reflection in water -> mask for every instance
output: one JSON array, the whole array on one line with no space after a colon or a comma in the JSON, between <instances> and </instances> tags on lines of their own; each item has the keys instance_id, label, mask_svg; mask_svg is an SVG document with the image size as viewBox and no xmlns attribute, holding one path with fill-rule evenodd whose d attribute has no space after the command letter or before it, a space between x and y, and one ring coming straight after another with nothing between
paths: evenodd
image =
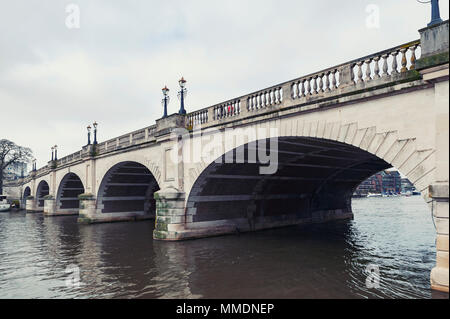
<instances>
[{"instance_id":1,"label":"reflection in water","mask_svg":"<svg viewBox=\"0 0 450 319\"><path fill-rule=\"evenodd\" d=\"M0 298L249 298L419 298L442 297L448 298L448 294L430 292L429 275L435 261L435 232L428 208L420 197L357 199L353 201L355 220L281 229L181 242L159 242L152 239L153 222L117 223L112 224L78 225L74 216L44 218L41 214L7 213L0 214ZM367 267L370 263L379 266L381 280L379 289L366 289ZM77 265L80 270L81 284L79 288L65 286L66 266Z\"/></svg>"}]
</instances>

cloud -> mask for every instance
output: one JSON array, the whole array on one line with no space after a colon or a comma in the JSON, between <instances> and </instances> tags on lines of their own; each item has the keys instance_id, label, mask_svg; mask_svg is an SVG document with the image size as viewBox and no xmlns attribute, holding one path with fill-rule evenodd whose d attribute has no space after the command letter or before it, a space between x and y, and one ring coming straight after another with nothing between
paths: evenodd
<instances>
[{"instance_id":1,"label":"cloud","mask_svg":"<svg viewBox=\"0 0 450 319\"><path fill-rule=\"evenodd\" d=\"M99 1L77 0L71 1L80 6L80 29L68 29L65 25L67 3L54 0L18 0L4 3L0 15L0 91L1 137L32 148L41 167L49 158L51 145L58 144L61 156L77 151L86 141L86 126L95 120L99 122L99 138L104 140L150 125L162 114L161 99L161 87L169 85L172 99L169 108L173 114L179 108L176 96L179 77L184 76L188 81L187 111L203 108L278 83L418 38L417 30L425 26L430 18L430 7L411 0L335 1L234 1L144 1ZM367 4L379 5L380 13L380 29L368 29L365 24ZM448 12L448 2L441 2L441 14Z\"/></svg>"}]
</instances>

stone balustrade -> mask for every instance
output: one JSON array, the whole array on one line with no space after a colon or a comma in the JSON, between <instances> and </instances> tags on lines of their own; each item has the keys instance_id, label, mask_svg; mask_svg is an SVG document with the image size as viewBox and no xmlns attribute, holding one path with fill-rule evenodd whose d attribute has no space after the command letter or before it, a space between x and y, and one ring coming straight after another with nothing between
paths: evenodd
<instances>
[{"instance_id":1,"label":"stone balustrade","mask_svg":"<svg viewBox=\"0 0 450 319\"><path fill-rule=\"evenodd\" d=\"M275 108L281 108L306 102L312 99L316 100L354 91L356 92L362 88L384 84L394 83L409 71L415 69L416 61L419 57L420 51L420 39L408 43L326 69L237 98L206 108L188 114L190 129L199 126L208 126L222 123L253 115L271 111ZM415 74L410 74L412 79Z\"/></svg>"},{"instance_id":2,"label":"stone balustrade","mask_svg":"<svg viewBox=\"0 0 450 319\"><path fill-rule=\"evenodd\" d=\"M212 126L231 121L289 106L306 103L312 100L316 101L344 93L356 92L361 89L397 81L410 71L415 69L416 63L420 53L420 39L411 42L317 72L255 92L187 114L187 129L193 129L200 126ZM101 155L128 147L145 143L149 141L156 131L156 124L109 140L96 145L94 156ZM80 160L84 157L92 155L89 148L86 146L81 150L55 161L57 166L65 166ZM44 175L52 168L46 166L34 172L36 176Z\"/></svg>"}]
</instances>

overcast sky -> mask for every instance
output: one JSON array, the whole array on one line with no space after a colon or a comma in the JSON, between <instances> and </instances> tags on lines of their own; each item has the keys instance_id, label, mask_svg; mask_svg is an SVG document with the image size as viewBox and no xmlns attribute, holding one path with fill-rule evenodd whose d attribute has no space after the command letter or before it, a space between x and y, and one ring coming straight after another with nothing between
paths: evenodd
<instances>
[{"instance_id":1,"label":"overcast sky","mask_svg":"<svg viewBox=\"0 0 450 319\"><path fill-rule=\"evenodd\" d=\"M245 1L186 0L182 1L120 0L76 0L72 1L50 0L0 0L0 138L7 138L23 146L31 147L37 159L38 167L45 165L51 156L50 146L57 144L59 158L79 150L86 142L86 126L94 121L99 122L99 142L151 125L162 115L161 88L166 84L171 90L170 114L180 109L177 97L178 79L183 75L187 80L188 95L186 106L188 112L215 104L232 98L419 38L418 29L425 27L430 20L430 4L421 4L414 0L271 1L267 0ZM80 28L68 28L66 6L72 3L80 8ZM379 26L365 22L376 13L369 4L377 4L379 11ZM448 0L440 0L442 19L448 19Z\"/></svg>"}]
</instances>

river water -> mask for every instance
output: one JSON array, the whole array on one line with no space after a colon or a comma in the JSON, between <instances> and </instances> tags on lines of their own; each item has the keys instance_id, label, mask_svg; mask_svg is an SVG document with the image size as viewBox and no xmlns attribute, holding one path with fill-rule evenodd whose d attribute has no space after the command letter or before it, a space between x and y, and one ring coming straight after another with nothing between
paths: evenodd
<instances>
[{"instance_id":1,"label":"river water","mask_svg":"<svg viewBox=\"0 0 450 319\"><path fill-rule=\"evenodd\" d=\"M354 220L299 227L293 227L250 233L180 242L160 242L152 240L153 221L89 225L78 225L75 217L61 217L45 218L40 214L29 214L14 212L0 214L0 298L235 298L448 298L449 295L430 291L429 274L435 263L435 231L428 207L420 196L408 197L374 198L353 199ZM379 269L379 278L370 274L369 269ZM70 280L76 278L79 269L79 285ZM366 282L368 275L372 286L368 289Z\"/></svg>"}]
</instances>

